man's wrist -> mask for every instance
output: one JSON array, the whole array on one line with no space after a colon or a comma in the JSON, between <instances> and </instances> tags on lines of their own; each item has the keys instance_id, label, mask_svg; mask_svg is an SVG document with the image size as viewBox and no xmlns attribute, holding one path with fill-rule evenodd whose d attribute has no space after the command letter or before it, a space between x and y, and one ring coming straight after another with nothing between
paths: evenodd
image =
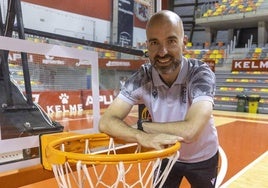
<instances>
[{"instance_id":1,"label":"man's wrist","mask_svg":"<svg viewBox=\"0 0 268 188\"><path fill-rule=\"evenodd\" d=\"M144 120L140 119L137 121L137 129L143 131L144 131L143 126L143 122L152 122L148 120Z\"/></svg>"},{"instance_id":2,"label":"man's wrist","mask_svg":"<svg viewBox=\"0 0 268 188\"><path fill-rule=\"evenodd\" d=\"M143 131L145 131L143 129L142 122L143 124L143 120L139 119L137 122L137 129Z\"/></svg>"}]
</instances>

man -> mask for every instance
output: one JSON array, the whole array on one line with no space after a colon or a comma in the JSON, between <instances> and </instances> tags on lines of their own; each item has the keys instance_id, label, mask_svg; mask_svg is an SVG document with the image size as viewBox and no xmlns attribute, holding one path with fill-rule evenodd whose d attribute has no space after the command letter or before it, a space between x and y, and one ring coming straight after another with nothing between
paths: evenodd
<instances>
[{"instance_id":1,"label":"man","mask_svg":"<svg viewBox=\"0 0 268 188\"><path fill-rule=\"evenodd\" d=\"M146 28L147 44L150 63L144 65L130 78L126 82L119 95L109 107L100 119L99 130L113 136L131 142L136 142L144 146L159 149L163 148L169 144L173 144L179 140L182 144L180 151L180 156L170 173L164 185L167 188L177 188L180 184L182 177L186 177L192 187L208 188L214 187L217 173L218 153L218 138L212 115L213 105L213 99L215 92L215 75L206 64L195 59L186 59L182 54L187 40L184 35L183 25L182 21L178 15L170 11L164 10L153 15L148 22ZM134 128L128 125L123 121L130 111L133 105L141 103L145 104L153 121L139 123L140 130Z\"/></svg>"}]
</instances>

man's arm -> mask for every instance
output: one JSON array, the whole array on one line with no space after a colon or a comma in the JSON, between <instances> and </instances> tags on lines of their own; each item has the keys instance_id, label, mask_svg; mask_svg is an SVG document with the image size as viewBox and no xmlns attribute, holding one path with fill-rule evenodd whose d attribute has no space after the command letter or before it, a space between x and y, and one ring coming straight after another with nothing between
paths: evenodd
<instances>
[{"instance_id":1,"label":"man's arm","mask_svg":"<svg viewBox=\"0 0 268 188\"><path fill-rule=\"evenodd\" d=\"M212 114L213 106L213 104L209 101L198 101L200 102L193 103L191 107L189 109L184 120L184 121L173 122L161 123L154 122L152 123L146 123L148 122L143 123L143 128L145 132L152 133L160 133L173 134L184 138L184 142L190 143L196 140L208 122Z\"/></svg>"},{"instance_id":2,"label":"man's arm","mask_svg":"<svg viewBox=\"0 0 268 188\"><path fill-rule=\"evenodd\" d=\"M173 144L177 142L182 140L182 138L171 134L159 133L147 133L136 129L126 124L123 120L129 113L132 107L133 106L124 101L118 98L116 98L111 105L107 108L105 112L101 117L99 124L99 130L109 135L126 141L127 142L136 142L146 147L158 149L161 149L165 147L165 145Z\"/></svg>"},{"instance_id":3,"label":"man's arm","mask_svg":"<svg viewBox=\"0 0 268 188\"><path fill-rule=\"evenodd\" d=\"M122 120L126 119L125 118L129 113L132 107L132 105L127 103L122 100L118 98L116 98L113 102L106 110L102 116L101 116L99 124L99 130L113 137L118 137L116 138L122 139L128 142L135 142L136 140L136 134L140 134L140 131L136 130L132 128Z\"/></svg>"}]
</instances>

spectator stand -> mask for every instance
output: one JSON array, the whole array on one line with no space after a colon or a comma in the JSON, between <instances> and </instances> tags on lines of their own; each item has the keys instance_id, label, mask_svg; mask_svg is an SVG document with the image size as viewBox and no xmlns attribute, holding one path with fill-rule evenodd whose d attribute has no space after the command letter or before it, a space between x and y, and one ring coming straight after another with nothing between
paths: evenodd
<instances>
[{"instance_id":1,"label":"spectator stand","mask_svg":"<svg viewBox=\"0 0 268 188\"><path fill-rule=\"evenodd\" d=\"M186 45L186 49L187 48L184 52L184 56L188 58L195 58L199 59L203 61L214 62L215 64L215 66L223 66L224 60L226 57L226 52L225 47L223 42L218 42L217 45L215 45L211 46L208 42L206 42L202 45L197 44L195 45L194 45L190 42L189 41Z\"/></svg>"},{"instance_id":2,"label":"spectator stand","mask_svg":"<svg viewBox=\"0 0 268 188\"><path fill-rule=\"evenodd\" d=\"M236 14L250 12L255 11L260 8L264 1L265 0L220 0L220 1L213 3L210 2L204 5L203 9L202 7L203 13L201 17L206 17L219 16L223 15Z\"/></svg>"},{"instance_id":3,"label":"spectator stand","mask_svg":"<svg viewBox=\"0 0 268 188\"><path fill-rule=\"evenodd\" d=\"M237 96L242 94L247 96L254 95L258 94L261 98L259 104L258 113L264 113L264 114L268 113L268 86L267 88L268 80L268 72L257 72L259 71L251 72L242 72L232 71L234 72L226 71L216 71L216 80L217 84L216 88L215 103L214 109L218 110L237 111ZM248 104L246 102L245 111L248 112Z\"/></svg>"}]
</instances>

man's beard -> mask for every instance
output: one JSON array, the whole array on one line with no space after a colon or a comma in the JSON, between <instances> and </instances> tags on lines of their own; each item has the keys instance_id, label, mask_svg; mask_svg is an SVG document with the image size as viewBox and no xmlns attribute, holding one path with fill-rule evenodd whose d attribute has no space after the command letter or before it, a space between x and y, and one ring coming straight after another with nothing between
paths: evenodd
<instances>
[{"instance_id":1,"label":"man's beard","mask_svg":"<svg viewBox=\"0 0 268 188\"><path fill-rule=\"evenodd\" d=\"M171 57L171 61L170 59L171 63L167 66L160 66L158 60L161 57L158 57L154 58L154 59L152 63L152 64L160 74L167 74L171 73L177 69L175 68L178 68L181 64L181 59L176 59L172 57L168 55L170 57Z\"/></svg>"}]
</instances>

